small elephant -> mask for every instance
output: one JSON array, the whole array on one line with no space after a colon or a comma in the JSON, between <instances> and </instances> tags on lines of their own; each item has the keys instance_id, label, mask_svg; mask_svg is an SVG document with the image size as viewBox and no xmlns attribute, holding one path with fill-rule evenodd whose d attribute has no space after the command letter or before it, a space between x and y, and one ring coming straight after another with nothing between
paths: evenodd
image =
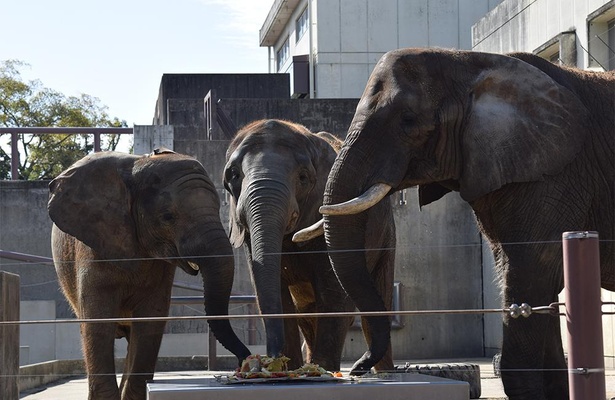
<instances>
[{"instance_id":1,"label":"small elephant","mask_svg":"<svg viewBox=\"0 0 615 400\"><path fill-rule=\"evenodd\" d=\"M52 253L61 288L77 317L83 319L130 317L162 317L168 314L176 265L192 276L201 272L204 281L205 307L207 315L227 315L234 270L234 260L231 246L219 216L219 197L203 166L194 158L164 150L145 156L138 156L115 152L94 153L83 158L50 182L48 209L52 222ZM145 399L146 381L152 379L164 328L166 322L135 322L131 323L83 323L81 327L82 344L88 377L90 399ZM241 360L251 354L232 329L228 320L209 320L210 327L219 341ZM128 342L126 365L119 389L116 382L114 362L114 339L124 337Z\"/></svg>"},{"instance_id":2,"label":"small elephant","mask_svg":"<svg viewBox=\"0 0 615 400\"><path fill-rule=\"evenodd\" d=\"M340 285L327 256L325 242L321 236L298 245L292 241L293 234L321 219L318 209L321 205L325 183L340 143L334 136L323 132L314 134L301 125L286 121L269 119L252 122L239 131L227 150L227 161L224 173L224 185L231 196L229 218L231 243L237 247L244 245L261 313L268 314L317 312L354 311L354 305ZM265 319L267 342L267 354L274 357L284 355L290 358L289 367L296 368L303 364L299 328L305 340L307 351L306 362L316 363L328 370L339 371L344 341L353 318L328 318ZM377 305L391 309L394 265L394 251L373 251L368 255L378 296ZM384 248L394 248L395 234L384 221L392 221L392 209L384 207L373 212L374 227L365 235L387 239ZM390 348L381 362L376 367L381 370L394 368ZM371 332L363 330L367 339L371 340ZM389 318L383 318L390 324Z\"/></svg>"},{"instance_id":3,"label":"small elephant","mask_svg":"<svg viewBox=\"0 0 615 400\"><path fill-rule=\"evenodd\" d=\"M603 289L615 290L615 157L614 152L615 76L613 72L589 72L555 65L535 55L521 53L506 55L433 49L400 49L385 54L374 69L357 108L346 139L329 177L324 198L325 234L333 266L344 287L353 299L361 304L370 288L356 283L355 271L364 263L361 257L340 257L340 250L355 246L365 234L366 216L362 210L393 191L418 186L420 207L429 204L451 191L458 191L473 209L482 232L491 244L502 289L504 306L525 302L534 306L544 306L556 301L563 286L561 236L566 231L598 231L600 235L601 274ZM567 368L562 349L559 318L547 315L533 315L529 318L514 319L504 315L501 366L504 387L509 399L568 399ZM363 206L361 193L380 193Z\"/></svg>"}]
</instances>

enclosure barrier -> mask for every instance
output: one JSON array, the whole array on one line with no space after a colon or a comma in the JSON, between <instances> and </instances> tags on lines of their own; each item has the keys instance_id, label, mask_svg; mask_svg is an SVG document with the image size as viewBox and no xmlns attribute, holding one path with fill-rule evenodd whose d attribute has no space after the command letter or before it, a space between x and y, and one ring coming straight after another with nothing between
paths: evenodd
<instances>
[{"instance_id":1,"label":"enclosure barrier","mask_svg":"<svg viewBox=\"0 0 615 400\"><path fill-rule=\"evenodd\" d=\"M566 303L552 303L547 306L533 307L525 303L519 305L513 304L508 307L492 309L436 310L355 312L269 314L156 317L132 318L75 319L17 321L17 320L0 321L0 327L16 325L71 323L94 323L199 320L282 318L373 316L454 314L507 313L513 318L529 317L534 313L557 315L565 315L567 323L568 351L568 371L570 386L570 400L606 399L605 374L602 338L602 314L611 315L615 312L602 312L602 304L615 305L614 302L602 302L600 298L600 270L598 240L598 232L566 232L562 234L565 289ZM253 296L242 296L236 302L253 301ZM46 257L34 258L27 262L40 261ZM561 305L565 305L565 313L558 312ZM177 301L197 301L193 298ZM19 254L24 259L28 259L28 255ZM2 252L0 255L6 256L8 252ZM4 375L4 371L0 371L0 376Z\"/></svg>"}]
</instances>

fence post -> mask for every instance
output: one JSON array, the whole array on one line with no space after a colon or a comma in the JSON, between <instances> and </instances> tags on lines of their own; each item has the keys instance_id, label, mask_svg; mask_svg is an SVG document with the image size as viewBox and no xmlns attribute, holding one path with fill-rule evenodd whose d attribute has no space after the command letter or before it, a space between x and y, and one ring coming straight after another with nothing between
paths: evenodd
<instances>
[{"instance_id":1,"label":"fence post","mask_svg":"<svg viewBox=\"0 0 615 400\"><path fill-rule=\"evenodd\" d=\"M568 364L570 391L570 400L599 399L606 399L603 344L601 299L600 294L600 283L599 236L597 232L564 232L562 236L565 294L568 346Z\"/></svg>"},{"instance_id":2,"label":"fence post","mask_svg":"<svg viewBox=\"0 0 615 400\"><path fill-rule=\"evenodd\" d=\"M4 325L0 327L0 347L2 356L0 360L0 398L10 400L17 400L19 396L18 378L19 372L19 325ZM20 317L20 279L18 275L0 271L0 321L19 321Z\"/></svg>"},{"instance_id":3,"label":"fence post","mask_svg":"<svg viewBox=\"0 0 615 400\"><path fill-rule=\"evenodd\" d=\"M218 370L217 349L217 340L213 332L209 326L208 343L208 371L214 371Z\"/></svg>"},{"instance_id":4,"label":"fence post","mask_svg":"<svg viewBox=\"0 0 615 400\"><path fill-rule=\"evenodd\" d=\"M96 152L100 152L101 150L101 134L97 132L95 132L94 135L94 151Z\"/></svg>"}]
</instances>

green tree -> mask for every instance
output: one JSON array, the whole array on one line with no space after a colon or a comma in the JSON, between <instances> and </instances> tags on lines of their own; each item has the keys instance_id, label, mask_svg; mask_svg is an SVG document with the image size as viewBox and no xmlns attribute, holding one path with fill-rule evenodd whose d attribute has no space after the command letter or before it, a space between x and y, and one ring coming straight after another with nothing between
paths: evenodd
<instances>
[{"instance_id":1,"label":"green tree","mask_svg":"<svg viewBox=\"0 0 615 400\"><path fill-rule=\"evenodd\" d=\"M115 117L111 119L107 113L107 107L101 104L99 99L83 93L78 97L72 96L68 97L54 90L44 87L39 80L24 82L19 71L28 65L18 60L0 61L0 127L127 127L126 122ZM73 163L93 150L93 138L89 135L53 134L38 135L28 134L20 134L19 141L20 162L19 169L19 179L33 180L42 179L52 179ZM0 179L8 179L11 159L0 147ZM115 150L119 141L119 135L102 135L100 147L104 150ZM10 142L4 134L0 139L0 146L8 146Z\"/></svg>"}]
</instances>

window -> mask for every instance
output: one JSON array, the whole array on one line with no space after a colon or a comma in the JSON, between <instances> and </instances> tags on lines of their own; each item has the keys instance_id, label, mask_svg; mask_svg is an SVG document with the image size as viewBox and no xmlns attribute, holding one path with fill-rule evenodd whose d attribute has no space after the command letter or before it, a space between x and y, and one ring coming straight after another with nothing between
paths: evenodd
<instances>
[{"instance_id":1,"label":"window","mask_svg":"<svg viewBox=\"0 0 615 400\"><path fill-rule=\"evenodd\" d=\"M289 56L290 50L288 37L283 44L277 52L277 70L280 71L282 67L288 58Z\"/></svg>"},{"instance_id":2,"label":"window","mask_svg":"<svg viewBox=\"0 0 615 400\"><path fill-rule=\"evenodd\" d=\"M573 31L567 31L559 34L548 41L538 48L534 50L534 53L546 59L555 64L561 65L576 66L577 64L576 41L576 33Z\"/></svg>"},{"instance_id":3,"label":"window","mask_svg":"<svg viewBox=\"0 0 615 400\"><path fill-rule=\"evenodd\" d=\"M306 7L296 21L296 42L298 42L307 31L309 22L308 8Z\"/></svg>"},{"instance_id":4,"label":"window","mask_svg":"<svg viewBox=\"0 0 615 400\"><path fill-rule=\"evenodd\" d=\"M608 22L608 32L609 54L609 70L615 70L615 19Z\"/></svg>"},{"instance_id":5,"label":"window","mask_svg":"<svg viewBox=\"0 0 615 400\"><path fill-rule=\"evenodd\" d=\"M588 17L589 34L588 35L589 67L607 70L615 70L615 8L610 1Z\"/></svg>"}]
</instances>

